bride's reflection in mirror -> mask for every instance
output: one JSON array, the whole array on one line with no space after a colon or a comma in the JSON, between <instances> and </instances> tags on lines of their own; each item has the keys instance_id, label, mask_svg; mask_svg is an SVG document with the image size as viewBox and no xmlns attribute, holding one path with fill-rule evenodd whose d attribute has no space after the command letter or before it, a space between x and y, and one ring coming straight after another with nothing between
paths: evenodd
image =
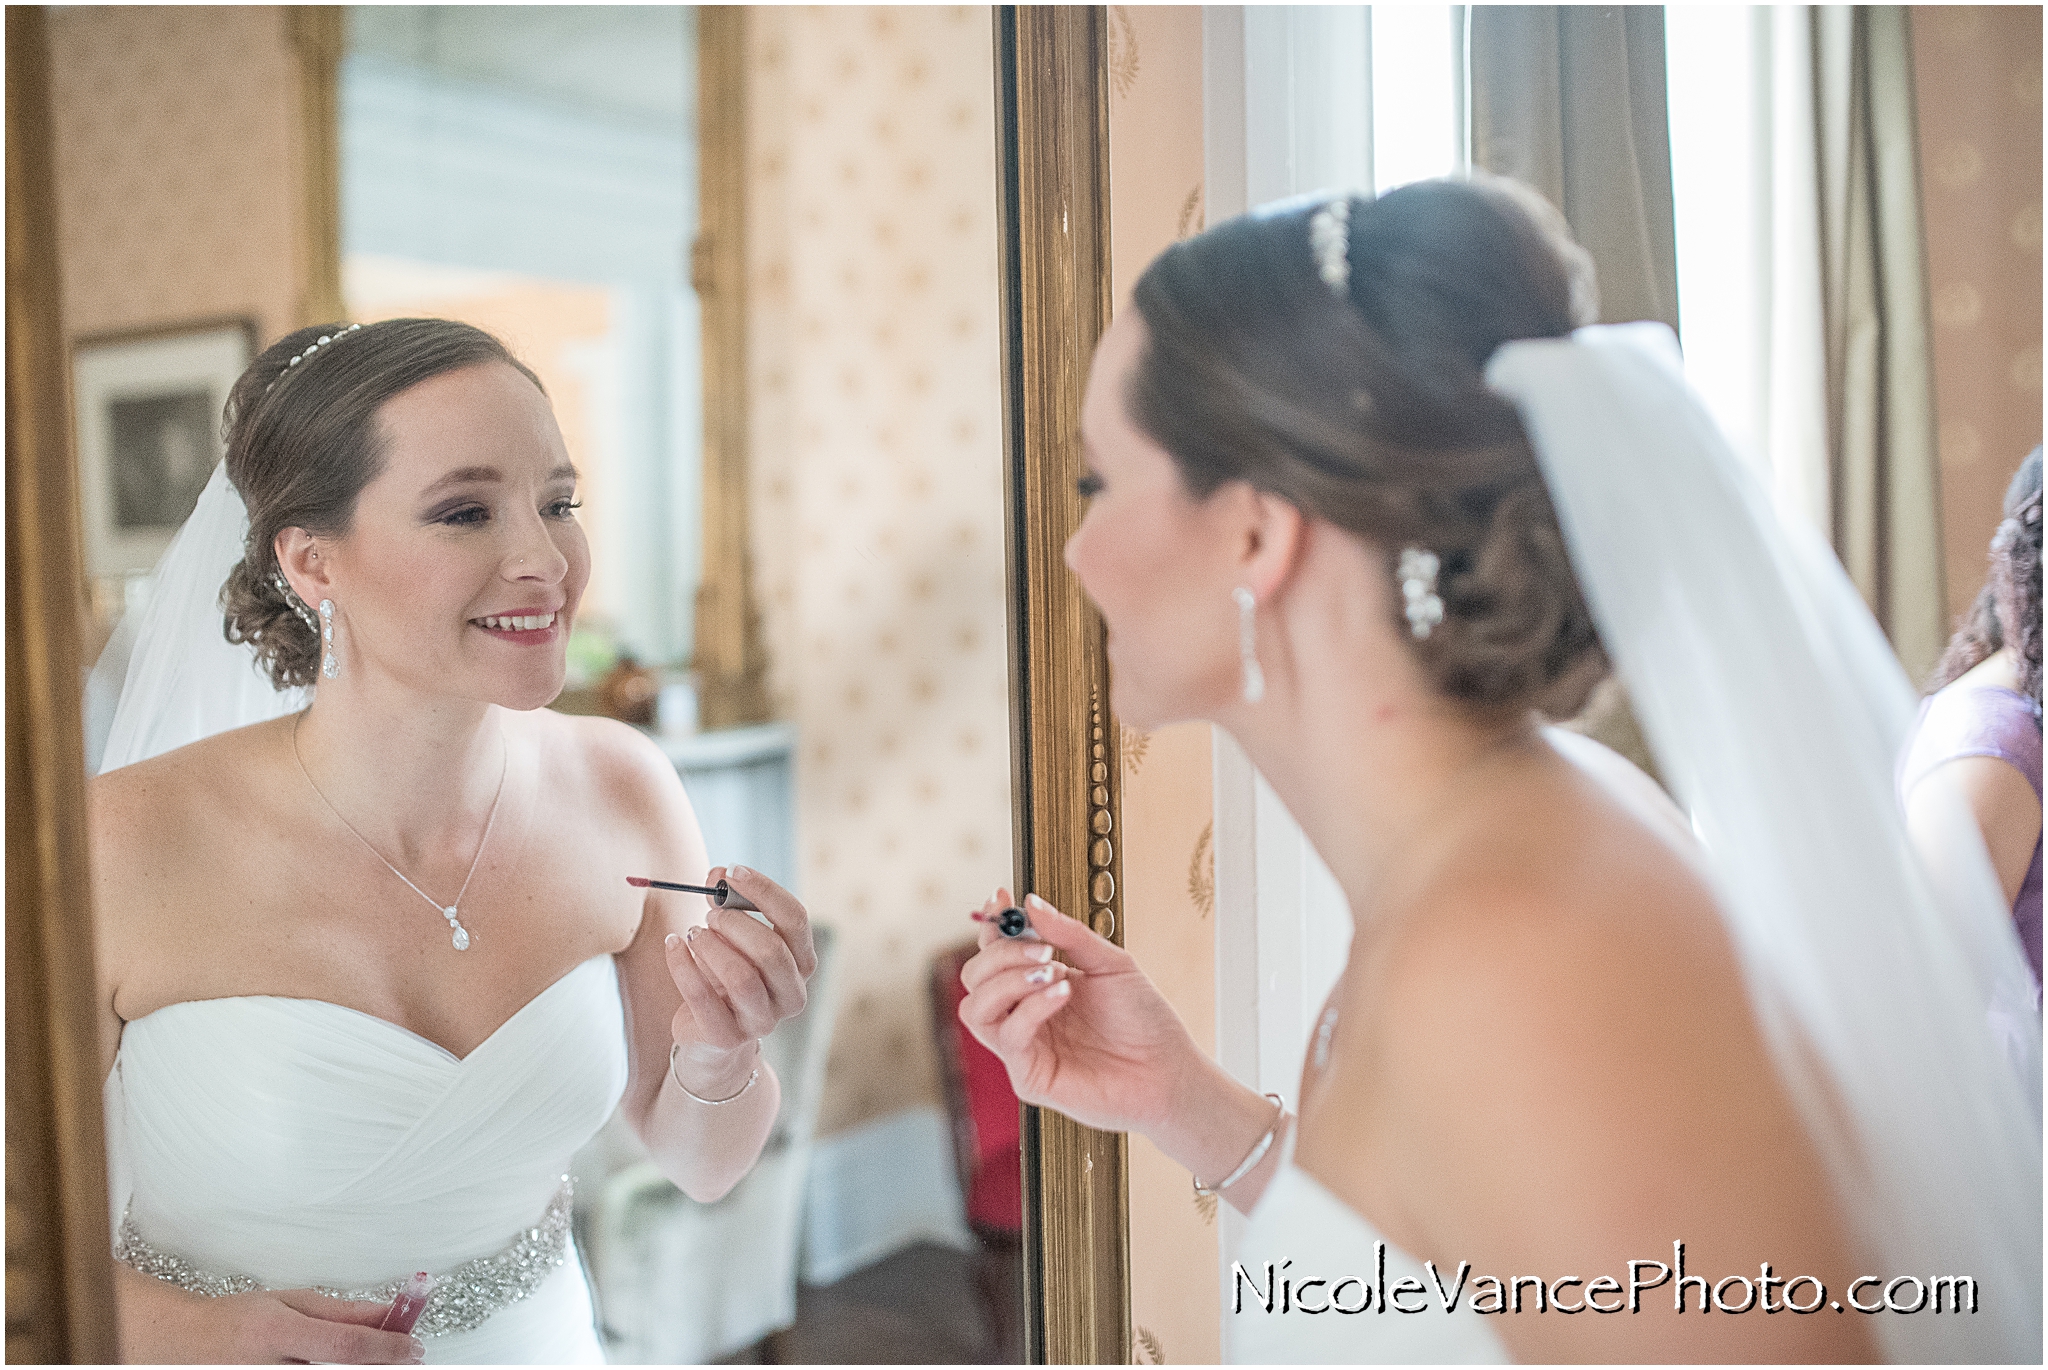
<instances>
[{"instance_id":1,"label":"bride's reflection in mirror","mask_svg":"<svg viewBox=\"0 0 2048 1370\"><path fill-rule=\"evenodd\" d=\"M986 11L696 13L648 9L358 9L332 34L278 11L85 10L51 22L68 333L88 349L240 315L258 342L228 428L232 463L195 505L187 552L231 510L228 595L115 557L88 568L109 668L99 675L95 857L113 1127L127 1355L406 1359L412 1344L378 1328L397 1281L421 1266L444 1281L419 1328L428 1360L1014 1360L1019 1349L1014 1143L954 1032L952 968L988 871L1009 868L991 56ZM186 629L194 660L230 652L246 680L145 738L134 720L177 710L152 624ZM334 76L334 264L320 281L320 80ZM91 98L113 85L148 126L209 129L183 144L115 133ZM223 254L205 197L238 199L270 232ZM157 469L147 432L104 456L123 478ZM735 900L627 887L625 876L729 886ZM293 332L325 291L339 300L310 334ZM743 253L710 240L715 225L743 224Z\"/></svg>"}]
</instances>

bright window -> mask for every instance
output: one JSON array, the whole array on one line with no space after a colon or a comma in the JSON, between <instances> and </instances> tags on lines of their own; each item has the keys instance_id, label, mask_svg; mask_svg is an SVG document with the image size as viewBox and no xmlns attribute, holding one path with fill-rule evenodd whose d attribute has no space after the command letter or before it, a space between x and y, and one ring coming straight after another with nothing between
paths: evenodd
<instances>
[{"instance_id":1,"label":"bright window","mask_svg":"<svg viewBox=\"0 0 2048 1370\"><path fill-rule=\"evenodd\" d=\"M1458 72L1461 46L1456 40L1454 7L1439 5L1376 5L1371 7L1373 174L1375 193L1412 181L1449 175L1463 166Z\"/></svg>"}]
</instances>

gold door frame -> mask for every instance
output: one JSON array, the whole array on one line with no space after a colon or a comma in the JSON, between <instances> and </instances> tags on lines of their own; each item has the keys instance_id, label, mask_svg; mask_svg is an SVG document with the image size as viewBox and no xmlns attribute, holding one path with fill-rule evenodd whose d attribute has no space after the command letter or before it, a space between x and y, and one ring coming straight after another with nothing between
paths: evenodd
<instances>
[{"instance_id":1,"label":"gold door frame","mask_svg":"<svg viewBox=\"0 0 2048 1370\"><path fill-rule=\"evenodd\" d=\"M695 610L693 655L703 728L713 730L760 722L769 718L762 628L752 589L749 486L746 264L746 9L742 6L705 6L696 9L698 110L698 234L692 249L691 280L701 306L703 429L701 500L702 564Z\"/></svg>"},{"instance_id":2,"label":"gold door frame","mask_svg":"<svg viewBox=\"0 0 2048 1370\"><path fill-rule=\"evenodd\" d=\"M1017 889L1034 892L1121 944L1121 822L1117 724L1110 712L1102 623L1061 561L1064 544L1081 519L1079 417L1089 360L1110 315L1106 11L1096 6L1015 6L995 10L998 158L1014 828ZM1086 1128L1051 1110L1025 1108L1023 1130L1026 1360L1039 1364L1125 1363L1130 1355L1125 1137Z\"/></svg>"}]
</instances>

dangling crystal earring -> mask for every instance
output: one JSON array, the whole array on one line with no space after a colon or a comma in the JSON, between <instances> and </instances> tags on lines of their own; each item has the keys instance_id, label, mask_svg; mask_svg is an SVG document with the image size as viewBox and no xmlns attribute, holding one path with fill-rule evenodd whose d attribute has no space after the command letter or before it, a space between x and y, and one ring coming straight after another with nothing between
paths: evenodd
<instances>
[{"instance_id":1,"label":"dangling crystal earring","mask_svg":"<svg viewBox=\"0 0 2048 1370\"><path fill-rule=\"evenodd\" d=\"M324 644L324 659L322 665L322 675L329 680L338 676L338 664L333 651L334 635L333 616L336 605L329 599L323 599L318 606L322 622L322 633Z\"/></svg>"},{"instance_id":2,"label":"dangling crystal earring","mask_svg":"<svg viewBox=\"0 0 2048 1370\"><path fill-rule=\"evenodd\" d=\"M1265 686L1262 668L1256 657L1256 624L1255 617L1256 601L1252 591L1248 587L1238 586L1231 593L1239 609L1240 653L1243 676L1242 694L1245 703L1257 703L1262 699Z\"/></svg>"},{"instance_id":3,"label":"dangling crystal earring","mask_svg":"<svg viewBox=\"0 0 2048 1370\"><path fill-rule=\"evenodd\" d=\"M1444 604L1436 590L1441 561L1436 554L1425 549L1411 546L1401 551L1398 571L1405 602L1404 614L1410 626L1412 637L1425 640L1444 618Z\"/></svg>"}]
</instances>

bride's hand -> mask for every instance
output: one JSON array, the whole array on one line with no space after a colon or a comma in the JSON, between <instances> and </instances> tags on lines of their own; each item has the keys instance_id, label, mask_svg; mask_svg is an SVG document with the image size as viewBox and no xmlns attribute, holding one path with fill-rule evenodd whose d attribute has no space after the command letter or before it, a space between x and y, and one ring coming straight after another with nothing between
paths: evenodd
<instances>
[{"instance_id":1,"label":"bride's hand","mask_svg":"<svg viewBox=\"0 0 2048 1370\"><path fill-rule=\"evenodd\" d=\"M992 921L1011 899L1000 889L982 909L981 950L961 970L968 993L958 1009L961 1021L1004 1063L1016 1094L1025 1102L1054 1108L1088 1126L1111 1131L1150 1131L1168 1117L1181 1079L1202 1057L1175 1012L1127 952L1032 895L1023 906L1039 940L1003 938ZM1066 955L1066 964L1048 959L1055 950Z\"/></svg>"},{"instance_id":2,"label":"bride's hand","mask_svg":"<svg viewBox=\"0 0 2048 1370\"><path fill-rule=\"evenodd\" d=\"M808 913L796 898L773 881L746 867L711 869L705 883L716 885L723 878L769 921L766 926L747 911L713 907L705 924L667 942L666 962L683 1001L672 1022L676 1074L697 1093L716 1098L744 1080L754 1061L754 1043L805 1007L808 981L817 964Z\"/></svg>"},{"instance_id":3,"label":"bride's hand","mask_svg":"<svg viewBox=\"0 0 2048 1370\"><path fill-rule=\"evenodd\" d=\"M276 1363L420 1364L424 1359L423 1342L409 1334L379 1330L389 1304L335 1299L309 1289L260 1291L211 1299L177 1300L195 1315L189 1320L176 1317L169 1307L154 1309L139 1319L124 1319L122 1357L129 1361Z\"/></svg>"}]
</instances>

